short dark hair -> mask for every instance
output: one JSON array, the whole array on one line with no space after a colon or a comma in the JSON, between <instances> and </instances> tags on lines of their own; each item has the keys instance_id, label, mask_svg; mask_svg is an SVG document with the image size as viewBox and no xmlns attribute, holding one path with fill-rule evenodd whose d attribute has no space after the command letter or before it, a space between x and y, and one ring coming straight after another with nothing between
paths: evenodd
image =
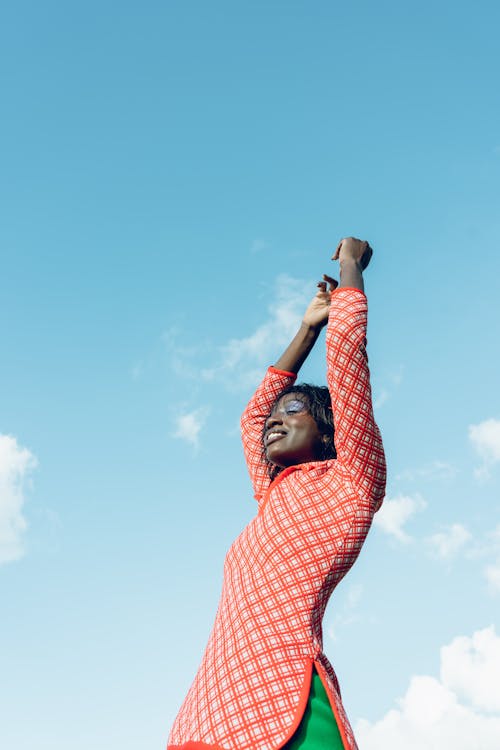
<instances>
[{"instance_id":1,"label":"short dark hair","mask_svg":"<svg viewBox=\"0 0 500 750\"><path fill-rule=\"evenodd\" d=\"M288 386L279 393L274 402L264 423L262 435L263 458L267 465L269 475L272 481L283 469L267 459L264 441L266 421L282 397L291 393L297 393L303 395L307 400L309 411L316 423L321 434L327 436L328 440L322 441L322 454L317 460L325 460L337 457L334 441L334 425L330 394L327 387L302 383Z\"/></svg>"}]
</instances>

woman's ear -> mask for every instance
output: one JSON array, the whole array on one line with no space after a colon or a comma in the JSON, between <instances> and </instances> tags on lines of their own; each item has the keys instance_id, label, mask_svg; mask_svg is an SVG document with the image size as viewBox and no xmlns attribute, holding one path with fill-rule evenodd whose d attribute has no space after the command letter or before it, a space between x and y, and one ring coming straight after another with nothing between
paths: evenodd
<instances>
[{"instance_id":1,"label":"woman's ear","mask_svg":"<svg viewBox=\"0 0 500 750\"><path fill-rule=\"evenodd\" d=\"M329 437L325 432L321 436L321 449L322 459L326 459L331 451L331 441Z\"/></svg>"}]
</instances>

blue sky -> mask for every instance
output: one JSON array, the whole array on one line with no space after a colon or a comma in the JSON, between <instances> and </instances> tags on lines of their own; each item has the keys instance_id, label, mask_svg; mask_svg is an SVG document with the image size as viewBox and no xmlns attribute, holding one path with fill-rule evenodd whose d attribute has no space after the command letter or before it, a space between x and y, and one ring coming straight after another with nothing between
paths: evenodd
<instances>
[{"instance_id":1,"label":"blue sky","mask_svg":"<svg viewBox=\"0 0 500 750\"><path fill-rule=\"evenodd\" d=\"M0 329L3 355L0 371L0 470L1 704L0 745L13 749L160 748L198 665L217 605L225 550L256 511L239 444L238 419L259 375L287 343L322 273L336 271L329 259L340 237L353 234L370 240L376 254L365 276L370 309L369 350L375 402L389 463L388 497L357 564L335 592L325 618L325 650L336 669L361 750L434 747L494 749L500 730L498 676L500 665L500 427L498 331L500 288L500 119L497 3L186 2L62 3L13 3L0 14L2 92ZM324 381L322 340L301 373L305 381Z\"/></svg>"}]
</instances>

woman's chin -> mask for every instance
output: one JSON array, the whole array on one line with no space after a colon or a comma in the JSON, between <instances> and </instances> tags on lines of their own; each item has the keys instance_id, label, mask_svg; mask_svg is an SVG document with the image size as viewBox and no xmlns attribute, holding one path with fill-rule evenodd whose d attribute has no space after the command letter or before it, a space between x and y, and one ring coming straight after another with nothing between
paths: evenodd
<instances>
[{"instance_id":1,"label":"woman's chin","mask_svg":"<svg viewBox=\"0 0 500 750\"><path fill-rule=\"evenodd\" d=\"M276 449L273 450L275 444L273 442L266 450L266 456L267 460L280 468L284 468L288 465L286 462L286 457L282 455L280 451Z\"/></svg>"}]
</instances>

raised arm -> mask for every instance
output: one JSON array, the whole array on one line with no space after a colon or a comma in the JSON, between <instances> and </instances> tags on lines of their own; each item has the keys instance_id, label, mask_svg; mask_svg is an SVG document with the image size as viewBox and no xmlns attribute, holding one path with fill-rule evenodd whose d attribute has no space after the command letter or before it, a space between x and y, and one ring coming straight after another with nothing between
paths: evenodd
<instances>
[{"instance_id":1,"label":"raised arm","mask_svg":"<svg viewBox=\"0 0 500 750\"><path fill-rule=\"evenodd\" d=\"M297 374L316 342L321 330L328 322L331 294L338 286L338 282L325 273L323 282L318 283L318 291L305 312L300 328L292 341L274 366L279 369ZM347 287L354 288L364 291L364 285L362 273L369 263L373 252L369 243L350 237L340 240L332 260L340 260L340 274L341 278L340 287ZM327 292L327 282L330 288Z\"/></svg>"},{"instance_id":2,"label":"raised arm","mask_svg":"<svg viewBox=\"0 0 500 750\"><path fill-rule=\"evenodd\" d=\"M267 463L263 454L262 437L265 421L277 397L281 391L294 382L296 375L313 347L322 329L328 321L331 291L337 287L337 282L328 276L324 276L325 281L318 284L318 291L306 310L302 322L296 335L274 366L270 367L242 415L241 424L242 441L246 460L253 486L256 499L260 500L270 483ZM330 291L325 291L328 283Z\"/></svg>"},{"instance_id":3,"label":"raised arm","mask_svg":"<svg viewBox=\"0 0 500 750\"><path fill-rule=\"evenodd\" d=\"M367 302L364 294L362 272L369 262L373 251L367 243L349 237L340 243L333 259L340 259L341 275L340 287L331 295L330 316L327 331L327 378L332 400L335 429L335 444L338 460L346 469L359 493L373 504L375 511L379 506L385 493L385 458L380 433L374 420L371 396L370 381L366 349Z\"/></svg>"},{"instance_id":4,"label":"raised arm","mask_svg":"<svg viewBox=\"0 0 500 750\"><path fill-rule=\"evenodd\" d=\"M272 406L278 396L284 389L295 381L295 374L270 367L267 371L263 380L250 400L241 417L241 437L247 466L254 490L255 499L260 502L271 481L268 471L268 466L264 455L262 439L265 421L268 416Z\"/></svg>"},{"instance_id":5,"label":"raised arm","mask_svg":"<svg viewBox=\"0 0 500 750\"><path fill-rule=\"evenodd\" d=\"M318 284L318 291L306 310L298 332L276 363L275 368L297 374L315 344L322 329L328 321L331 293L338 285L337 281L324 274L324 281ZM327 281L329 285L329 292L326 291Z\"/></svg>"}]
</instances>

